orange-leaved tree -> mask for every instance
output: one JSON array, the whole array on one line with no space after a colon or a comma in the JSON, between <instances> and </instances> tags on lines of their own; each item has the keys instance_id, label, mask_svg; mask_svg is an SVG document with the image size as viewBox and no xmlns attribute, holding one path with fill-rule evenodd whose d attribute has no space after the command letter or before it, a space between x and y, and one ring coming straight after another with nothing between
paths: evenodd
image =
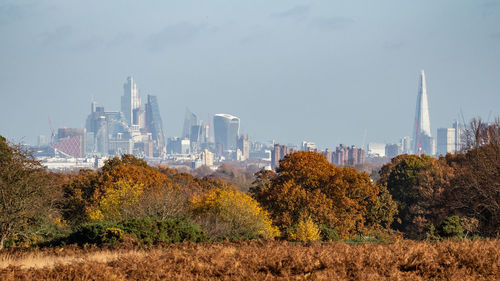
<instances>
[{"instance_id":1,"label":"orange-leaved tree","mask_svg":"<svg viewBox=\"0 0 500 281\"><path fill-rule=\"evenodd\" d=\"M275 173L269 172L259 172L254 186L251 191L253 195L261 205L269 211L274 221L284 233L298 224L303 217L310 217L315 223L335 229L341 238L347 238L357 234L361 234L365 230L389 225L396 211L396 207L384 188L373 184L366 173L360 173L351 168L341 168L329 163L322 154L311 152L296 152L286 156L281 162Z\"/></svg>"},{"instance_id":2,"label":"orange-leaved tree","mask_svg":"<svg viewBox=\"0 0 500 281\"><path fill-rule=\"evenodd\" d=\"M111 159L106 162L102 169L97 172L86 170L82 170L70 183L65 186L66 202L65 215L66 219L73 223L80 223L87 220L118 220L122 218L122 213L123 209L131 206L139 201L139 197L143 192L163 188L172 187L171 180L156 169L147 165L145 161L136 158L130 155L124 155L121 159L117 157Z\"/></svg>"}]
</instances>

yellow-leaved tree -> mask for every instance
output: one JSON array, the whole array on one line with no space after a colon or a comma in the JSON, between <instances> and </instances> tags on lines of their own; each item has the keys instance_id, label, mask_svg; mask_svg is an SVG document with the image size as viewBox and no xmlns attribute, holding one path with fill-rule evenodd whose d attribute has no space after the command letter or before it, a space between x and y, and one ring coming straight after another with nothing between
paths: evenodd
<instances>
[{"instance_id":1,"label":"yellow-leaved tree","mask_svg":"<svg viewBox=\"0 0 500 281\"><path fill-rule=\"evenodd\" d=\"M105 189L97 205L91 206L86 210L90 220L103 220L110 221L122 219L124 210L133 206L139 202L139 198L143 191L145 185L126 179L121 179L116 182L114 182L110 188Z\"/></svg>"},{"instance_id":2,"label":"yellow-leaved tree","mask_svg":"<svg viewBox=\"0 0 500 281\"><path fill-rule=\"evenodd\" d=\"M240 191L224 190L218 188L214 188L204 193L196 196L191 199L191 210L194 220L205 230L206 234L213 238L220 238L224 237L235 238L263 238L268 239L273 238L279 235L278 229L274 226L266 211L262 209L254 199Z\"/></svg>"}]
</instances>

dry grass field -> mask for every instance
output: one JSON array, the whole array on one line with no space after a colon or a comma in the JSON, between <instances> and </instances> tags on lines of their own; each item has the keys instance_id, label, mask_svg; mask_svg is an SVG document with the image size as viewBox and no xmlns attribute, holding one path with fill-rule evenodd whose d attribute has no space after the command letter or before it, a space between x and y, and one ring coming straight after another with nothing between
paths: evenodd
<instances>
[{"instance_id":1,"label":"dry grass field","mask_svg":"<svg viewBox=\"0 0 500 281\"><path fill-rule=\"evenodd\" d=\"M391 244L372 244L350 245L343 243L314 243L309 245L284 242L258 242L191 243L169 244L146 247L127 246L123 244L106 248L79 248L75 246L37 250L13 250L0 252L0 280L306 280L494 280L500 280L500 240L475 240L477 241L455 242L450 241L434 243L407 241L403 241Z\"/></svg>"}]
</instances>

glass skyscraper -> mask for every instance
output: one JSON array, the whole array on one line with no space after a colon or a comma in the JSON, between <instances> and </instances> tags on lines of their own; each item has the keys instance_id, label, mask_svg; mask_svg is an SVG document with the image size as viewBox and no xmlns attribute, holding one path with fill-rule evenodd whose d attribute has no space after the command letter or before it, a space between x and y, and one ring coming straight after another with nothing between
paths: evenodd
<instances>
[{"instance_id":1,"label":"glass skyscraper","mask_svg":"<svg viewBox=\"0 0 500 281\"><path fill-rule=\"evenodd\" d=\"M218 145L222 145L223 150L237 150L237 139L239 135L240 119L236 117L229 114L215 114L214 119L214 134L216 147Z\"/></svg>"},{"instance_id":2,"label":"glass skyscraper","mask_svg":"<svg viewBox=\"0 0 500 281\"><path fill-rule=\"evenodd\" d=\"M424 70L421 70L419 82L419 89L417 97L415 120L413 126L413 153L419 155L424 154L431 155L435 155L435 141L431 134L430 124L429 107L427 95L427 91L425 75Z\"/></svg>"}]
</instances>

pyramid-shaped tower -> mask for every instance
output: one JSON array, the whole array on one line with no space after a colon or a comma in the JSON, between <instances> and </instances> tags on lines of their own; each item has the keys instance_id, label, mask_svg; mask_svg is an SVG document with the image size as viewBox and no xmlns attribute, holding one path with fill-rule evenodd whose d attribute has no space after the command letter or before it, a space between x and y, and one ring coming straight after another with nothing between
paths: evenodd
<instances>
[{"instance_id":1,"label":"pyramid-shaped tower","mask_svg":"<svg viewBox=\"0 0 500 281\"><path fill-rule=\"evenodd\" d=\"M419 155L424 154L431 155L435 155L435 142L431 135L430 123L429 108L427 93L427 89L425 75L424 70L421 70L420 74L419 83L419 88L417 98L416 108L415 119L413 126L413 153Z\"/></svg>"}]
</instances>

